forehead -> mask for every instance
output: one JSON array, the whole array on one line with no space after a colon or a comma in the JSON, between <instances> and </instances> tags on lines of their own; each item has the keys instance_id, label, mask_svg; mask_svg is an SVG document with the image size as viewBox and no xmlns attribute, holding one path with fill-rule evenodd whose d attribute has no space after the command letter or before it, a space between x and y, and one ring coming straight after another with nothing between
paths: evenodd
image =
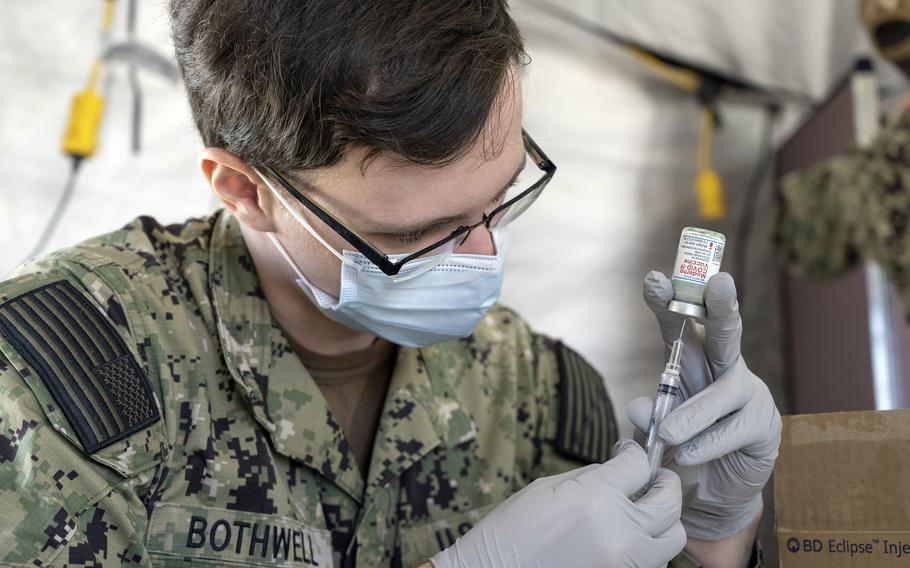
<instances>
[{"instance_id":1,"label":"forehead","mask_svg":"<svg viewBox=\"0 0 910 568\"><path fill-rule=\"evenodd\" d=\"M517 80L503 90L481 134L464 156L446 165L428 166L405 163L397 156L380 155L362 167L366 149L353 149L338 163L330 167L307 171L294 176L311 187L312 195L318 202L350 221L379 224L399 223L404 224L427 219L432 216L440 217L460 214L476 206L482 208L510 179L525 155L521 132L522 110L522 89Z\"/></svg>"}]
</instances>

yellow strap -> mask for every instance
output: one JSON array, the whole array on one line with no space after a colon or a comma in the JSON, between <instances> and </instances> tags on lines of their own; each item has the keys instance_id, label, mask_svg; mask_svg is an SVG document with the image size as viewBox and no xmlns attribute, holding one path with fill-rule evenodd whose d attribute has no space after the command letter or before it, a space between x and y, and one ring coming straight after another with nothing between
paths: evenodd
<instances>
[{"instance_id":1,"label":"yellow strap","mask_svg":"<svg viewBox=\"0 0 910 568\"><path fill-rule=\"evenodd\" d=\"M104 0L102 11L102 21L101 26L102 34L109 32L112 26L113 20L115 0ZM86 89L88 91L96 91L98 82L103 64L102 60L98 57L93 64L89 77Z\"/></svg>"},{"instance_id":2,"label":"yellow strap","mask_svg":"<svg viewBox=\"0 0 910 568\"><path fill-rule=\"evenodd\" d=\"M86 91L96 92L101 70L103 65L101 60L97 59L93 64L86 87Z\"/></svg>"},{"instance_id":3,"label":"yellow strap","mask_svg":"<svg viewBox=\"0 0 910 568\"><path fill-rule=\"evenodd\" d=\"M652 72L658 76L676 87L688 92L694 93L698 91L700 84L700 78L697 73L668 65L652 55L642 50L635 48L628 48L630 54Z\"/></svg>"},{"instance_id":4,"label":"yellow strap","mask_svg":"<svg viewBox=\"0 0 910 568\"><path fill-rule=\"evenodd\" d=\"M105 31L109 30L112 26L114 9L114 0L105 0L102 13L102 30Z\"/></svg>"},{"instance_id":5,"label":"yellow strap","mask_svg":"<svg viewBox=\"0 0 910 568\"><path fill-rule=\"evenodd\" d=\"M713 144L714 122L714 112L709 106L705 105L700 112L700 130L698 152L698 166L700 170L711 169L711 153Z\"/></svg>"}]
</instances>

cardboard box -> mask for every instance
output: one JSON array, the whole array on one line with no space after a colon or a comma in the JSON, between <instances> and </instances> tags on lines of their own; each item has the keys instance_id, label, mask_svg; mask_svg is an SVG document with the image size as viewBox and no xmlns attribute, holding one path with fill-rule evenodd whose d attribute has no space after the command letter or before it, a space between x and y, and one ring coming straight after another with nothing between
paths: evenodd
<instances>
[{"instance_id":1,"label":"cardboard box","mask_svg":"<svg viewBox=\"0 0 910 568\"><path fill-rule=\"evenodd\" d=\"M780 564L781 568L802 567L910 567L910 410L830 413L784 416L780 453L774 476L775 514Z\"/></svg>"}]
</instances>

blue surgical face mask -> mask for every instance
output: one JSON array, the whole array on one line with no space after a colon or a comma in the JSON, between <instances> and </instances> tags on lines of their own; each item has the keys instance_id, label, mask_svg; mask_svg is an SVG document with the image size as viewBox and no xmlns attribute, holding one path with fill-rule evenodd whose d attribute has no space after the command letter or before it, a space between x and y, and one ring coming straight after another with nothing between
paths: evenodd
<instances>
[{"instance_id":1,"label":"blue surgical face mask","mask_svg":"<svg viewBox=\"0 0 910 568\"><path fill-rule=\"evenodd\" d=\"M451 254L432 268L412 278L407 278L407 272L420 270L421 263L439 262L436 258L429 257L408 263L402 270L403 280L393 280L359 252L344 250L341 254L330 246L263 176L264 180L275 196L305 229L341 260L341 281L339 294L337 298L319 289L309 281L273 232L267 235L296 274L296 282L316 306L328 317L352 329L375 335L398 345L418 347L469 335L480 320L495 303L500 295L503 275L503 262L509 237L503 228L491 230L496 256L464 254ZM389 255L390 260L395 261L407 255Z\"/></svg>"}]
</instances>

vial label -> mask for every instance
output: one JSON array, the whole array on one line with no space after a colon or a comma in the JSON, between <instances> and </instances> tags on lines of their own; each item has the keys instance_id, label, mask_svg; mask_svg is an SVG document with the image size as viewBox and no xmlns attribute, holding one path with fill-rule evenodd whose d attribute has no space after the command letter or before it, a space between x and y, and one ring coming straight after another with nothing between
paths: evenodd
<instances>
[{"instance_id":1,"label":"vial label","mask_svg":"<svg viewBox=\"0 0 910 568\"><path fill-rule=\"evenodd\" d=\"M710 278L719 272L724 250L724 242L709 237L695 232L683 231L678 250L674 272L673 279L705 285Z\"/></svg>"}]
</instances>

